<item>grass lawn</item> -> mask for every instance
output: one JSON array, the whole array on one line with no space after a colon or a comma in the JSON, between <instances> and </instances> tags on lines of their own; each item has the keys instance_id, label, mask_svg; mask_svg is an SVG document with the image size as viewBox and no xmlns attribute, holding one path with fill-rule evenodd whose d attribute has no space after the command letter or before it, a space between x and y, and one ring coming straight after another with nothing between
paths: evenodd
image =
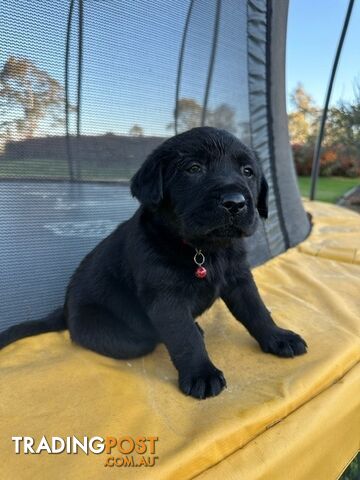
<instances>
[{"instance_id":1,"label":"grass lawn","mask_svg":"<svg viewBox=\"0 0 360 480\"><path fill-rule=\"evenodd\" d=\"M317 185L316 196L316 200L327 202L334 203L345 193L352 188L360 184L360 177L356 178L338 177L319 177ZM298 181L300 190L303 197L309 197L311 181L311 177L298 177Z\"/></svg>"},{"instance_id":2,"label":"grass lawn","mask_svg":"<svg viewBox=\"0 0 360 480\"><path fill-rule=\"evenodd\" d=\"M68 164L65 159L58 160L40 159L28 159L10 160L0 159L0 179L3 178L55 179L67 179L69 174ZM128 180L134 172L129 170L125 162L109 164L97 164L94 162L83 162L80 166L81 176L81 180L94 181L111 181ZM320 177L318 181L316 200L334 203L347 191L353 187L360 184L360 178L330 177ZM309 197L311 177L298 177L300 190L303 197Z\"/></svg>"},{"instance_id":3,"label":"grass lawn","mask_svg":"<svg viewBox=\"0 0 360 480\"><path fill-rule=\"evenodd\" d=\"M65 178L68 176L68 166L66 160L51 161L44 159L30 159L8 160L0 159L0 178L17 178L15 177L24 178L40 178L47 177L52 179Z\"/></svg>"},{"instance_id":4,"label":"grass lawn","mask_svg":"<svg viewBox=\"0 0 360 480\"><path fill-rule=\"evenodd\" d=\"M7 160L5 159L0 159L0 178L43 179L67 179L69 176L69 167L66 159L51 160L45 159L32 159ZM83 162L80 166L80 176L81 180L94 181L111 181L128 180L134 172L128 169L124 163L99 165L94 162ZM79 166L75 164L75 172Z\"/></svg>"}]
</instances>

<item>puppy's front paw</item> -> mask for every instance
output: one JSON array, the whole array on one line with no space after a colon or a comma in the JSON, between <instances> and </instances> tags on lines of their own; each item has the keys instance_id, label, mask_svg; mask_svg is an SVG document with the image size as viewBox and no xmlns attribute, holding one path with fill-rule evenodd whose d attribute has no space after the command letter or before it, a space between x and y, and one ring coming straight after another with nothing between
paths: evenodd
<instances>
[{"instance_id":1,"label":"puppy's front paw","mask_svg":"<svg viewBox=\"0 0 360 480\"><path fill-rule=\"evenodd\" d=\"M209 362L197 370L179 374L179 386L182 392L195 398L202 399L209 397L218 395L226 385L226 381L222 372Z\"/></svg>"},{"instance_id":2,"label":"puppy's front paw","mask_svg":"<svg viewBox=\"0 0 360 480\"><path fill-rule=\"evenodd\" d=\"M307 345L305 341L302 337L295 333L291 331L277 327L271 330L270 330L268 334L262 338L263 339L259 342L263 351L267 353L271 353L281 357L293 357L299 355L305 354L307 351Z\"/></svg>"}]
</instances>

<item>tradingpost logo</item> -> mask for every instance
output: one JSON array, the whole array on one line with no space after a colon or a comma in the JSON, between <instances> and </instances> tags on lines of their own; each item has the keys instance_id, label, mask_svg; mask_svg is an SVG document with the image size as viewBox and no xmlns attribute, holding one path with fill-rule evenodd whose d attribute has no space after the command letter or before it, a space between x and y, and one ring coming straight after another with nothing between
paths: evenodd
<instances>
[{"instance_id":1,"label":"tradingpost logo","mask_svg":"<svg viewBox=\"0 0 360 480\"><path fill-rule=\"evenodd\" d=\"M154 467L158 462L159 458L156 454L157 443L160 439L156 436L140 436L134 437L126 435L118 437L112 436L101 437L101 436L88 437L86 436L79 438L73 435L65 437L55 436L49 437L43 436L38 440L30 436L13 436L12 440L14 443L14 452L18 455L39 455L43 454L70 455L81 453L87 455L96 454L94 455L105 454L104 466L108 468L119 467Z\"/></svg>"}]
</instances>

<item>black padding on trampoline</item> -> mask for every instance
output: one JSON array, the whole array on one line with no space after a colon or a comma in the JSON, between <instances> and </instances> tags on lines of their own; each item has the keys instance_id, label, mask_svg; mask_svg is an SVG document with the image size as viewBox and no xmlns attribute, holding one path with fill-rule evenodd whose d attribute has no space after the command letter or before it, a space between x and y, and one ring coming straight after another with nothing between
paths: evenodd
<instances>
[{"instance_id":1,"label":"black padding on trampoline","mask_svg":"<svg viewBox=\"0 0 360 480\"><path fill-rule=\"evenodd\" d=\"M273 168L275 160L271 142L271 125L269 125L269 102L268 81L269 67L267 53L268 30L267 13L267 3L261 0L249 0L248 5L248 22L247 26L248 32L247 40L248 46L248 64L249 98L251 138L252 146L256 151L269 185L269 217L262 231L264 238L263 242L266 247L261 249L262 257L266 254L266 258L272 257L285 250L285 246L278 206L278 196Z\"/></svg>"},{"instance_id":2,"label":"black padding on trampoline","mask_svg":"<svg viewBox=\"0 0 360 480\"><path fill-rule=\"evenodd\" d=\"M287 124L285 72L286 50L286 34L288 7L288 1L268 0L268 9L271 13L268 17L271 33L269 47L269 60L271 73L269 77L270 90L269 94L271 118L271 126L274 157L274 166L272 170L276 179L279 205L278 210L282 217L283 228L286 232L286 239L287 247L294 246L303 240L309 234L311 226L301 202L300 194L292 157L288 131Z\"/></svg>"}]
</instances>

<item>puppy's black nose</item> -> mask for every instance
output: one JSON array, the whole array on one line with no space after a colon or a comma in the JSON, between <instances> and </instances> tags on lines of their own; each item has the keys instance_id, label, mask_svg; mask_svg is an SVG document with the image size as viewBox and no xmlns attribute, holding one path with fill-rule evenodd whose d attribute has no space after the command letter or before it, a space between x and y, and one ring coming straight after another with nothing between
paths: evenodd
<instances>
[{"instance_id":1,"label":"puppy's black nose","mask_svg":"<svg viewBox=\"0 0 360 480\"><path fill-rule=\"evenodd\" d=\"M244 197L241 193L227 193L229 194L224 194L221 198L221 205L231 213L234 214L238 213L238 212L246 206L246 201Z\"/></svg>"}]
</instances>

